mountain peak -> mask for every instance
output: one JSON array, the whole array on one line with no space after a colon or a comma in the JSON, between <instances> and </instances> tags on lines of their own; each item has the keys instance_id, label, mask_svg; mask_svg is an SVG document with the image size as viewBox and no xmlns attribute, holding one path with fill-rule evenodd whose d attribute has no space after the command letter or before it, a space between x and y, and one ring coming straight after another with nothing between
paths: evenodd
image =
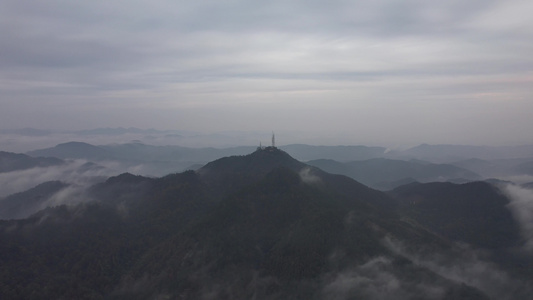
<instances>
[{"instance_id":1,"label":"mountain peak","mask_svg":"<svg viewBox=\"0 0 533 300\"><path fill-rule=\"evenodd\" d=\"M55 146L56 147L35 150L28 152L29 155L34 156L52 157L63 158L77 158L95 160L99 160L110 159L114 157L108 150L101 147L82 142L71 141L71 142L62 143Z\"/></svg>"},{"instance_id":2,"label":"mountain peak","mask_svg":"<svg viewBox=\"0 0 533 300\"><path fill-rule=\"evenodd\" d=\"M257 150L250 154L250 155L258 157L270 157L275 158L273 157L284 158L289 158L295 160L295 159L291 157L288 153L276 147L270 146L266 147L258 147Z\"/></svg>"},{"instance_id":3,"label":"mountain peak","mask_svg":"<svg viewBox=\"0 0 533 300\"><path fill-rule=\"evenodd\" d=\"M298 171L306 165L290 156L289 154L275 147L265 147L263 148L258 148L257 150L250 154L242 156L232 156L219 159L209 163L199 170L199 174L204 174L214 170L225 173L228 172L249 173L251 172L261 174L263 175L278 167L285 167L293 170Z\"/></svg>"},{"instance_id":4,"label":"mountain peak","mask_svg":"<svg viewBox=\"0 0 533 300\"><path fill-rule=\"evenodd\" d=\"M306 165L290 156L289 154L275 147L262 147L247 155L225 157L211 162L196 171L202 181L206 183L216 191L215 193L224 193L237 188L245 186L263 178L274 169L283 168L291 170L297 173L301 171Z\"/></svg>"}]
</instances>

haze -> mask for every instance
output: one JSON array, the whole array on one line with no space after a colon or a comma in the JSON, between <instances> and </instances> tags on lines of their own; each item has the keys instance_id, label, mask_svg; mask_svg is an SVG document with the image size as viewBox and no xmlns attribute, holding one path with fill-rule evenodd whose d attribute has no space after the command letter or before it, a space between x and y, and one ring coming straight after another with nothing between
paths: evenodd
<instances>
[{"instance_id":1,"label":"haze","mask_svg":"<svg viewBox=\"0 0 533 300\"><path fill-rule=\"evenodd\" d=\"M430 143L435 144L530 144L533 139L532 97L533 75L533 2L524 0L498 1L289 1L112 1L77 2L54 0L44 2L3 0L0 8L0 129L11 129L27 127L60 130L78 130L102 127L129 127L186 130L205 133L227 131L285 132L315 144L353 144L386 145Z\"/></svg>"}]
</instances>

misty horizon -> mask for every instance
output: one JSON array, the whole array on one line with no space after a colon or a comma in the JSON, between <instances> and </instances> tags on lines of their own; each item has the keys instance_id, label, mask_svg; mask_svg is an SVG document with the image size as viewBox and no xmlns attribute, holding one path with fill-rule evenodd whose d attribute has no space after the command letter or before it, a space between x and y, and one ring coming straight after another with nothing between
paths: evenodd
<instances>
[{"instance_id":1,"label":"misty horizon","mask_svg":"<svg viewBox=\"0 0 533 300\"><path fill-rule=\"evenodd\" d=\"M0 32L0 128L51 128L64 131L106 127L168 128L203 133L246 130L264 132L293 133L308 144L406 145L429 144L520 145L533 142L532 60L533 22L527 12L532 10L532 4L522 0L451 2L413 1L402 3L387 0L356 2L335 1L250 3L245 1L195 3L156 1L149 4L114 2L67 3L59 1L28 5L17 1L3 1L0 17L5 29ZM280 143L294 143L288 138Z\"/></svg>"},{"instance_id":2,"label":"misty horizon","mask_svg":"<svg viewBox=\"0 0 533 300\"><path fill-rule=\"evenodd\" d=\"M195 148L211 147L216 148L227 148L245 146L256 146L260 143L267 146L270 142L272 131L250 131L240 130L207 132L173 129L126 127L108 127L86 128L79 130L65 130L46 128L37 128L26 127L22 128L0 128L0 142L4 151L19 152L25 152L69 142L84 142L95 145L103 145L127 143L139 143L163 146L168 145ZM390 150L404 150L422 145L443 146L467 146L499 148L533 145L533 142L512 144L498 143L489 144L472 142L468 143L451 143L439 142L433 143L423 140L412 143L395 143L391 142L375 143L366 142L356 137L344 139L339 137L315 135L303 132L280 130L277 136L277 145L289 145L302 144L316 146L357 146L384 147Z\"/></svg>"}]
</instances>

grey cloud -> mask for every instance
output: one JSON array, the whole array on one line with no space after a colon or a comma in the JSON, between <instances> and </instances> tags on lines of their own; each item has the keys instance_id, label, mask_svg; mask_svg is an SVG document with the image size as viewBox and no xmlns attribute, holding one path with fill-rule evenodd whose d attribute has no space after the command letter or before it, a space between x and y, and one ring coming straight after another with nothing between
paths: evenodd
<instances>
[{"instance_id":1,"label":"grey cloud","mask_svg":"<svg viewBox=\"0 0 533 300\"><path fill-rule=\"evenodd\" d=\"M88 188L97 183L102 182L110 176L117 175L124 172L130 172L136 174L146 174L154 171L154 167L148 166L141 164L136 165L128 164L112 161L107 161L99 162L99 166L88 166L86 160L69 160L64 165L41 168L40 167L25 170L0 173L0 198L16 193L25 191L42 183L50 181L59 181L69 184L47 198L43 198L39 203L28 205L15 211L17 218L22 217L26 217L44 208L62 205L73 205L94 200L90 195L86 192ZM123 205L118 204L117 208L118 212L123 216L127 215L127 208Z\"/></svg>"},{"instance_id":2,"label":"grey cloud","mask_svg":"<svg viewBox=\"0 0 533 300\"><path fill-rule=\"evenodd\" d=\"M115 175L119 173L115 170L106 168L102 169L98 168L94 169L90 169L83 172L79 171L81 166L87 162L79 159L63 165L43 168L39 167L25 170L0 173L0 197L6 196L15 193L24 191L44 182L57 180L78 185L85 186L101 181L111 175Z\"/></svg>"},{"instance_id":3,"label":"grey cloud","mask_svg":"<svg viewBox=\"0 0 533 300\"><path fill-rule=\"evenodd\" d=\"M3 2L0 11L0 82L1 98L0 127L52 126L58 128L92 126L103 122L105 126L140 126L214 131L222 123L227 130L242 128L249 121L240 118L257 112L257 107L266 103L266 109L296 115L304 105L309 114L285 122L281 116L276 121L288 130L299 130L304 120L321 118L323 110L329 110L327 118L344 121L329 123L325 133L330 134L360 125L344 114L348 111L361 111L371 121L376 119L371 110L382 111L398 100L408 115L434 114L428 119L447 119L434 113L442 110L438 101L456 100L461 101L482 100L466 111L474 121L484 122L485 118L475 115L489 101L508 99L521 107L512 109L515 115L530 108L523 101L530 96L531 45L530 18L512 18L522 3L514 1L448 1L444 2L412 1L271 1L267 2L231 1L153 1L147 4L124 1L96 1L77 3L57 0L38 4L9 0ZM269 130L273 121L263 115L254 124L253 130ZM228 112L203 120L207 108L214 109L225 108ZM523 141L530 139L526 132L504 127ZM432 135L422 131L417 142L431 142ZM520 128L530 127L530 120L520 115ZM388 125L410 118L398 113ZM511 124L515 117L506 115L501 123ZM443 106L452 113L458 110L451 103ZM469 125L467 119L456 123L461 129ZM424 109L420 101L438 102ZM383 132L371 132L370 136L388 137ZM175 114L162 119L161 114Z\"/></svg>"},{"instance_id":4,"label":"grey cloud","mask_svg":"<svg viewBox=\"0 0 533 300\"><path fill-rule=\"evenodd\" d=\"M485 255L480 251L475 251L464 245L450 253L440 253L432 251L425 251L428 249L407 249L402 242L390 237L384 239L384 245L397 254L407 258L412 261L417 265L424 267L449 280L469 285L478 289L494 299L514 299L525 298L533 292L533 285L529 282L514 278L493 264L481 258Z\"/></svg>"},{"instance_id":5,"label":"grey cloud","mask_svg":"<svg viewBox=\"0 0 533 300\"><path fill-rule=\"evenodd\" d=\"M94 199L90 198L86 193L87 185L74 184L66 187L53 195L48 199L44 202L42 204L37 210L43 209L47 207L53 207L65 204L66 205L73 205L94 200Z\"/></svg>"},{"instance_id":6,"label":"grey cloud","mask_svg":"<svg viewBox=\"0 0 533 300\"><path fill-rule=\"evenodd\" d=\"M312 185L319 184L322 182L321 178L315 174L311 168L306 167L301 170L300 169L299 175L301 179L304 183Z\"/></svg>"},{"instance_id":7,"label":"grey cloud","mask_svg":"<svg viewBox=\"0 0 533 300\"><path fill-rule=\"evenodd\" d=\"M523 236L525 240L525 249L533 253L533 190L524 188L513 184L508 184L503 189L503 190L510 200L508 207L521 226Z\"/></svg>"},{"instance_id":8,"label":"grey cloud","mask_svg":"<svg viewBox=\"0 0 533 300\"><path fill-rule=\"evenodd\" d=\"M390 259L383 257L376 257L353 269L338 273L324 286L322 292L324 299L332 299L336 300L349 299L396 299L400 300L415 299L423 295L424 299L441 299L446 291L437 284L433 282L414 282L395 274L393 263Z\"/></svg>"},{"instance_id":9,"label":"grey cloud","mask_svg":"<svg viewBox=\"0 0 533 300\"><path fill-rule=\"evenodd\" d=\"M384 31L401 30L405 27L411 27L415 30L435 30L428 22L433 22L436 17L431 14L431 10L456 18L467 13L472 14L487 5L485 1L467 5L455 3L435 6L424 1L413 1L398 3L386 1L369 1L354 3L342 1L328 2L271 2L262 4L238 1L230 3L210 2L206 5L181 3L170 5L164 1L157 1L148 7L124 4L125 8L119 10L120 4L111 5L98 2L91 4L68 5L63 2L57 2L56 7L68 7L68 9L33 9L8 2L20 9L13 9L22 19L23 31L17 29L5 30L2 37L7 41L4 51L5 63L23 65L56 67L85 65L105 69L112 67L128 69L128 63L137 66L145 59L152 61L162 54L163 58L180 57L187 59L194 57L211 58L225 49L218 43L212 43L208 40L200 41L192 39L193 35L209 33L223 38L238 37L232 48L232 53L240 47L245 47L251 37L267 33L276 33L335 37L357 37L358 33L367 29ZM446 28L455 21L447 20ZM471 7L470 11L463 6Z\"/></svg>"}]
</instances>

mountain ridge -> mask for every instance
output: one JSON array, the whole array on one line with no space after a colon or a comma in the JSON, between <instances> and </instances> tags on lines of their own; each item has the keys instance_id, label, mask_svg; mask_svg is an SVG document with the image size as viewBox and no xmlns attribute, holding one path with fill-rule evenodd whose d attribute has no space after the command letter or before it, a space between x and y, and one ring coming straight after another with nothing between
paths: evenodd
<instances>
[{"instance_id":1,"label":"mountain ridge","mask_svg":"<svg viewBox=\"0 0 533 300\"><path fill-rule=\"evenodd\" d=\"M9 172L29 169L37 167L44 167L55 166L64 164L64 161L60 159L52 157L34 157L23 154L10 152L0 151L0 173L5 172Z\"/></svg>"},{"instance_id":2,"label":"mountain ridge","mask_svg":"<svg viewBox=\"0 0 533 300\"><path fill-rule=\"evenodd\" d=\"M141 299L173 298L196 299L207 298L230 299L342 299L349 296L366 299L384 299L378 295L400 299L424 298L428 290L433 291L432 299L488 299L509 293L509 282L519 282L521 289L513 290L512 296L521 297L529 294L528 286L520 281L501 281L495 292L465 277L451 276L424 263L419 257L428 253L437 255L452 269L457 258L467 259L470 252L457 245L454 240L429 230L402 212L402 202L382 192L369 188L346 176L330 174L298 161L285 152L273 147L266 147L247 155L222 158L207 164L198 170L172 174L156 179L123 173L95 186L89 191L96 201L70 206L59 206L41 211L27 219L15 221L0 221L0 297L8 299L32 298L34 294L42 298ZM396 283L389 290L375 294L383 281ZM351 285L345 288L338 287L347 280Z\"/></svg>"}]
</instances>

